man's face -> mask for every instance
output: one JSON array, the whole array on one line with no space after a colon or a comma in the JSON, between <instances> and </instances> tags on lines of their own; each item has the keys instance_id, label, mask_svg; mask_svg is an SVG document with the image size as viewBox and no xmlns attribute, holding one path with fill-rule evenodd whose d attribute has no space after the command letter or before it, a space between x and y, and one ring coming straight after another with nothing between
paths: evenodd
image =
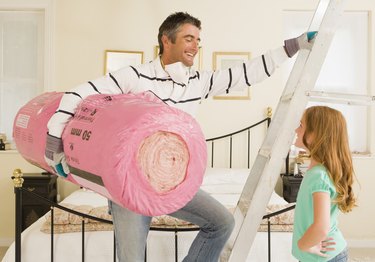
<instances>
[{"instance_id":1,"label":"man's face","mask_svg":"<svg viewBox=\"0 0 375 262\"><path fill-rule=\"evenodd\" d=\"M183 24L179 29L176 35L176 40L173 44L170 39L163 35L164 41L163 40L164 48L163 56L162 56L164 64L171 64L177 62L182 62L184 65L189 67L193 65L194 61L194 58L198 52L199 48L200 38L200 30L192 24Z\"/></svg>"}]
</instances>

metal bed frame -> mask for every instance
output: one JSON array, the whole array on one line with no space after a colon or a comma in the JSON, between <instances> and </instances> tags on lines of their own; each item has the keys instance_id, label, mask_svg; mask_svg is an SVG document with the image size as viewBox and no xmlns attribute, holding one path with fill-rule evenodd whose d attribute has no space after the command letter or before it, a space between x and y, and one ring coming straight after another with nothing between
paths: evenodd
<instances>
[{"instance_id":1,"label":"metal bed frame","mask_svg":"<svg viewBox=\"0 0 375 262\"><path fill-rule=\"evenodd\" d=\"M15 262L21 262L21 236L22 230L21 226L22 212L22 199L24 194L30 196L39 200L43 203L49 205L51 208L51 262L55 261L54 260L54 209L57 208L79 216L81 217L82 221L81 225L82 237L82 254L81 252L82 262L85 261L85 252L84 248L85 244L85 225L84 220L87 218L98 221L103 223L112 224L112 221L95 217L75 211L60 205L48 199L26 189L22 187L23 180L21 169L15 169L13 175L15 197L15 217L16 221L15 226ZM268 108L268 113L266 118L252 125L235 132L225 135L212 138L206 140L211 146L211 155L210 166L214 168L214 146L216 141L223 139L229 139L229 168L232 168L233 152L233 136L242 133L247 132L247 168L250 168L250 137L251 129L261 125L263 123L267 123L267 128L270 124L271 118L271 112ZM175 261L178 261L178 232L198 231L199 227L174 226L166 227L151 226L150 231L157 231L174 232L175 256ZM283 209L266 215L262 218L268 220L268 261L271 261L271 224L270 219L274 216L287 212L295 208L295 205ZM114 238L113 261L116 261L116 256L115 233ZM146 253L145 262L147 261L147 245L144 253Z\"/></svg>"}]
</instances>

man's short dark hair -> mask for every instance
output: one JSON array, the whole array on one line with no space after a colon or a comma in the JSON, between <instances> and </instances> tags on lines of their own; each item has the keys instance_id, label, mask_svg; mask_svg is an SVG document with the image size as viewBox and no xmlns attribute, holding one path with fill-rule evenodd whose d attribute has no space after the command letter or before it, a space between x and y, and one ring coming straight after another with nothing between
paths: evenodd
<instances>
[{"instance_id":1,"label":"man's short dark hair","mask_svg":"<svg viewBox=\"0 0 375 262\"><path fill-rule=\"evenodd\" d=\"M177 12L168 16L164 21L159 28L158 38L159 48L159 54L162 54L164 50L163 44L161 39L163 35L165 35L170 39L172 43L175 43L178 30L182 25L187 24L191 24L195 26L200 30L201 30L201 21L198 19L185 12Z\"/></svg>"}]
</instances>

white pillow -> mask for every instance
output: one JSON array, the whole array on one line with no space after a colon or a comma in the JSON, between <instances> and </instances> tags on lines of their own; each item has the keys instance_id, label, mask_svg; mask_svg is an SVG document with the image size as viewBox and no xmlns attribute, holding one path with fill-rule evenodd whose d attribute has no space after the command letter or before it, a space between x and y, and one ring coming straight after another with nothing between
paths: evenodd
<instances>
[{"instance_id":1,"label":"white pillow","mask_svg":"<svg viewBox=\"0 0 375 262\"><path fill-rule=\"evenodd\" d=\"M251 170L247 169L238 169L232 168L234 169L224 168L207 168L203 179L203 184L201 185L207 185L228 184L244 184Z\"/></svg>"},{"instance_id":2,"label":"white pillow","mask_svg":"<svg viewBox=\"0 0 375 262\"><path fill-rule=\"evenodd\" d=\"M75 191L64 199L61 203L67 203L77 205L90 205L94 207L105 206L108 204L108 200L104 197L99 194L92 191L90 190L80 189L76 191Z\"/></svg>"},{"instance_id":3,"label":"white pillow","mask_svg":"<svg viewBox=\"0 0 375 262\"><path fill-rule=\"evenodd\" d=\"M250 169L222 168L207 168L205 174L201 188L203 190L210 194L223 204L227 206L235 206L239 199L243 189L245 183L250 173ZM270 198L269 204L275 204L282 205L289 203L286 201L275 192L273 192Z\"/></svg>"}]
</instances>

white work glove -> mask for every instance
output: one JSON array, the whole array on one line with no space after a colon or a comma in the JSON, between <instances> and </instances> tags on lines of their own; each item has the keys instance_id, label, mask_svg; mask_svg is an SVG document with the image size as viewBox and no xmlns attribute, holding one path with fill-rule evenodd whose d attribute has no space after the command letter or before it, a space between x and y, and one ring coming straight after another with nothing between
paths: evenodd
<instances>
[{"instance_id":1,"label":"white work glove","mask_svg":"<svg viewBox=\"0 0 375 262\"><path fill-rule=\"evenodd\" d=\"M70 173L69 168L66 162L65 155L63 151L63 146L62 139L47 134L46 144L45 155L45 160L50 167L59 175L65 177Z\"/></svg>"},{"instance_id":2,"label":"white work glove","mask_svg":"<svg viewBox=\"0 0 375 262\"><path fill-rule=\"evenodd\" d=\"M314 43L317 32L306 32L304 33L298 37L290 39L284 41L284 48L288 57L292 57L301 49L311 50Z\"/></svg>"}]
</instances>

